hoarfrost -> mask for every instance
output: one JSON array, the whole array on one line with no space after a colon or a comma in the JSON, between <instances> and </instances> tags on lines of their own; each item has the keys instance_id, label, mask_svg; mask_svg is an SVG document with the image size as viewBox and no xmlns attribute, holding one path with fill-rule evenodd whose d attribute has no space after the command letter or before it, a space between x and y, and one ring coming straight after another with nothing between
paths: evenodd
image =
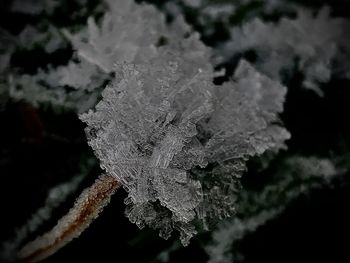
<instances>
[{"instance_id":1,"label":"hoarfrost","mask_svg":"<svg viewBox=\"0 0 350 263\"><path fill-rule=\"evenodd\" d=\"M221 86L212 85L213 72L209 64L198 63L199 56L184 56L173 49L165 48L160 55L150 61L147 65L125 63L119 66L122 73L113 84L107 87L102 94L103 98L94 111L81 115L81 119L89 125L86 130L90 145L101 162L101 167L109 174L117 177L129 194L126 200L128 218L140 227L147 225L160 230L160 235L165 238L169 237L173 229L179 230L182 244L187 245L190 238L198 232L197 222L205 228L218 219L228 217L234 213L236 196L239 189L238 179L245 169L245 161L251 156L282 147L283 141L289 138L289 132L277 125L271 125L277 121L277 114L282 111L286 88L257 73L247 62L242 61L237 69L234 81Z\"/></svg>"},{"instance_id":2,"label":"hoarfrost","mask_svg":"<svg viewBox=\"0 0 350 263\"><path fill-rule=\"evenodd\" d=\"M290 76L295 68L304 74L304 87L312 89L321 94L323 93L319 88L319 84L328 82L333 74L338 74L342 75L346 74L347 63L345 57L349 57L350 50L348 45L344 39L344 33L350 21L342 18L334 18L330 16L329 9L325 7L315 16L308 10L299 10L296 18L282 18L278 23L265 22L257 18L253 19L249 22L245 23L240 27L234 27L231 31L231 40L226 43L219 49L219 53L224 57L230 57L247 51L251 51L255 52L257 56L256 63L257 68L270 77L274 79L283 81L286 74Z\"/></svg>"}]
</instances>

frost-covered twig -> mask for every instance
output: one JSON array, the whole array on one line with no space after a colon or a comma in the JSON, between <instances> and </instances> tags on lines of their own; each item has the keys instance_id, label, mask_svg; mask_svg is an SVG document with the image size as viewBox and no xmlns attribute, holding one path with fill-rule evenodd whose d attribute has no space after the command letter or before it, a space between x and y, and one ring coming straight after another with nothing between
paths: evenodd
<instances>
[{"instance_id":1,"label":"frost-covered twig","mask_svg":"<svg viewBox=\"0 0 350 263\"><path fill-rule=\"evenodd\" d=\"M91 170L96 164L95 160L90 158L82 163L79 173L75 175L67 182L65 182L56 186L49 191L46 199L44 205L35 212L32 215L26 222L24 225L16 229L15 236L9 240L1 244L1 259L13 260L15 255L20 247L23 243L31 234L36 232L41 225L46 221L50 219L52 212L64 202L67 198L69 196L74 193L82 181Z\"/></svg>"},{"instance_id":2,"label":"frost-covered twig","mask_svg":"<svg viewBox=\"0 0 350 263\"><path fill-rule=\"evenodd\" d=\"M18 253L18 259L30 262L37 262L49 256L65 245L73 239L79 236L99 214L105 205L107 205L113 193L119 188L120 184L115 177L105 175L101 175L91 187L83 191L76 201L73 207L64 217L60 219L55 227L50 231L24 246Z\"/></svg>"}]
</instances>

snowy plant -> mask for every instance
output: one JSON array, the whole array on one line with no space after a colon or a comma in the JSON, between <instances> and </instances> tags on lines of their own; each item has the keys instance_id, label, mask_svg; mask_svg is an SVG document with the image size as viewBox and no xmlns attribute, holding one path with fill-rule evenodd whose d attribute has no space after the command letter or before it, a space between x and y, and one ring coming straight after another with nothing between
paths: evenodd
<instances>
[{"instance_id":1,"label":"snowy plant","mask_svg":"<svg viewBox=\"0 0 350 263\"><path fill-rule=\"evenodd\" d=\"M44 21L0 29L0 113L6 115L5 108L10 102L15 110L22 100L31 105L30 114L40 120L38 111L53 110L52 115L70 112L80 125L85 125L85 138L82 127L79 141L97 157L84 163L76 176L52 189L43 207L33 214L8 242L4 242L1 256L7 259L35 262L46 258L78 236L94 221L115 192L121 188L126 191L125 216L141 229L147 227L157 230L161 238L168 239L175 234L180 236L158 257L165 262L170 259L170 253L186 248L192 238L200 241L203 252L208 254L210 263L224 263L239 260L236 244L248 234L282 213L286 207L301 195L325 185L332 185L334 179L349 168L345 165L341 167L330 157L300 154L294 140L287 146L286 142L293 137L288 130L296 131L297 143L304 143L296 124L300 117L289 101L284 112L286 98L295 99L299 91L291 90L301 78L302 85L322 95L321 84L329 83L335 77L343 81L350 76L349 70L350 46L344 39L349 23L348 18L335 17L329 8L316 10L301 8L295 1L257 0L217 1L201 0L151 1L155 6L142 1L122 0L108 0L92 3L88 0L73 0L79 10L72 13L72 22L52 23L69 5L69 1L55 1L11 0L6 5L7 11L29 18L38 17ZM68 195L72 194L89 171L96 168L96 181L79 195L73 206L52 229L33 240L29 240L51 216L54 209L60 206ZM257 188L244 187L244 175L250 180L251 172L265 182ZM21 56L35 57L43 55L49 62L23 61ZM66 144L71 141L52 135ZM41 126L39 133L50 136ZM286 84L291 88L287 96ZM32 124L30 119L23 126ZM259 170L253 170L257 162ZM98 162L101 169L93 165Z\"/></svg>"},{"instance_id":2,"label":"snowy plant","mask_svg":"<svg viewBox=\"0 0 350 263\"><path fill-rule=\"evenodd\" d=\"M239 188L239 178L245 170L245 162L252 156L260 155L267 151L277 151L284 147L284 141L289 138L289 134L278 122L278 113L282 112L286 88L259 73L244 60L239 64L233 80L216 87L212 82L214 74L210 61L211 51L200 42L198 34L194 33L186 37L158 47L155 54L149 57L146 64L142 59L136 63L116 61L114 79L113 83L107 86L102 94L102 99L97 105L95 110L81 115L81 119L88 124L87 131L89 142L107 175L102 177L89 189L79 197L74 207L58 224L53 230L24 247L20 254L20 258L44 258L78 235L96 217L99 210L106 202L120 184L129 192L126 212L129 219L140 227L146 225L159 230L162 237L168 238L174 229L179 230L182 244L187 245L190 238L202 229L207 229L216 221L233 215ZM100 190L107 193L96 199ZM81 217L86 209L90 211L88 216ZM183 23L176 26L182 29L187 26ZM98 63L107 67L108 63Z\"/></svg>"},{"instance_id":3,"label":"snowy plant","mask_svg":"<svg viewBox=\"0 0 350 263\"><path fill-rule=\"evenodd\" d=\"M244 21L248 21L254 18L263 16L272 17L277 13L284 14L294 13L297 8L293 1L283 0L222 0L218 1L204 0L176 0L174 1L166 1L164 5L164 9L173 16L177 16L179 14L186 14L191 17L192 22L201 33L203 37L209 41L212 46L220 45L222 41L227 39L230 28L240 24ZM191 15L195 12L195 16Z\"/></svg>"},{"instance_id":4,"label":"snowy plant","mask_svg":"<svg viewBox=\"0 0 350 263\"><path fill-rule=\"evenodd\" d=\"M125 62L144 62L153 57L157 56L159 46L166 45L182 45L181 42L191 30L182 17L178 16L170 25L166 24L164 15L151 5L144 4L138 5L133 1L122 0L118 1L107 1L108 10L98 24L93 17L88 17L87 26L72 34L67 28L60 31L71 41L76 53L67 65L61 65L55 68L50 66L46 69L38 69L37 74L32 75L26 74L25 77L14 72L12 73L11 92L11 96L18 100L23 99L34 105L46 104L51 105L55 108L73 110L81 114L96 104L105 83L111 80L111 75L114 71L114 64ZM47 33L41 33L35 28L28 26L20 33L19 45L26 43L29 47L48 38ZM188 47L182 46L183 52L196 53L195 46L191 46L193 41L186 40ZM53 39L45 44L45 51L50 52L54 43L59 44L58 39ZM55 28L48 31L56 34ZM30 83L30 85L24 85L24 81ZM198 38L197 34L191 37Z\"/></svg>"},{"instance_id":5,"label":"snowy plant","mask_svg":"<svg viewBox=\"0 0 350 263\"><path fill-rule=\"evenodd\" d=\"M117 178L129 193L127 214L131 221L142 227L146 224L154 228L160 228L160 235L167 239L174 227L180 231L182 241L185 245L196 232L194 222L199 221L206 229L208 224L218 218L224 218L233 215L238 188L238 180L245 168L245 162L249 156L259 155L268 150L281 148L285 139L290 135L280 126L271 124L278 120L277 113L282 111L286 88L259 74L247 62L242 61L237 70L233 81L220 86L214 86L211 82L213 72L204 64L197 64L197 61L165 49L164 53L146 64L122 64L122 75L119 80L106 88L102 94L103 98L94 110L80 117L88 124L87 132L90 144L101 162L101 166L108 174Z\"/></svg>"},{"instance_id":6,"label":"snowy plant","mask_svg":"<svg viewBox=\"0 0 350 263\"><path fill-rule=\"evenodd\" d=\"M6 260L13 261L15 255L25 239L27 239L29 235L36 232L45 222L49 220L55 210L66 200L68 196L75 192L82 181L92 169L96 163L95 164L95 160L90 158L82 162L79 172L77 174L73 175L71 179L67 182L62 183L49 190L48 194L43 206L33 213L29 219L25 222L23 226L17 229L15 235L12 239L5 242L1 245L1 257Z\"/></svg>"},{"instance_id":7,"label":"snowy plant","mask_svg":"<svg viewBox=\"0 0 350 263\"><path fill-rule=\"evenodd\" d=\"M256 56L255 66L264 73L274 79L284 81L287 76L291 76L294 72L295 68L304 74L303 86L312 89L322 95L322 91L318 88L319 84L328 82L334 74L344 74L348 73L347 66L349 54L349 48L347 43L344 38L349 22L347 19L330 17L329 8L324 8L314 16L310 10L300 9L296 18L283 18L277 23L269 22L265 22L259 18L255 18L241 26L234 27L231 31L231 40L218 49L219 54L226 59L238 54L243 54L248 51L255 52Z\"/></svg>"}]
</instances>

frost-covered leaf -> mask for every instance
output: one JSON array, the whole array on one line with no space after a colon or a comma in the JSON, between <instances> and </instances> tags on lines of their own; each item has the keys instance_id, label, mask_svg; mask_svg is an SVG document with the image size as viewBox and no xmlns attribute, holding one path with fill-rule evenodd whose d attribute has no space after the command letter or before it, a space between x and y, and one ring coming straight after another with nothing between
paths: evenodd
<instances>
[{"instance_id":1,"label":"frost-covered leaf","mask_svg":"<svg viewBox=\"0 0 350 263\"><path fill-rule=\"evenodd\" d=\"M14 13L19 13L31 15L38 15L42 13L52 14L57 7L59 6L59 1L57 0L13 0L11 6L11 11L16 12Z\"/></svg>"},{"instance_id":2,"label":"frost-covered leaf","mask_svg":"<svg viewBox=\"0 0 350 263\"><path fill-rule=\"evenodd\" d=\"M6 88L9 92L9 96L14 100L24 100L32 105L36 107L40 106L44 107L49 106L58 111L69 110L67 111L84 112L93 107L99 99L97 92L89 92L83 89L74 91L70 91L60 84L60 75L53 71L45 72L40 69L36 75L23 74L21 75L13 74L9 75L8 81L6 83Z\"/></svg>"},{"instance_id":3,"label":"frost-covered leaf","mask_svg":"<svg viewBox=\"0 0 350 263\"><path fill-rule=\"evenodd\" d=\"M55 26L51 25L41 28L30 25L27 25L19 34L17 37L17 44L19 48L26 50L31 50L39 47L43 49L46 53L50 54L54 52L67 46L67 42L64 38L63 35Z\"/></svg>"},{"instance_id":4,"label":"frost-covered leaf","mask_svg":"<svg viewBox=\"0 0 350 263\"><path fill-rule=\"evenodd\" d=\"M183 55L193 59L196 58L198 64L205 63L211 54L199 39L199 35L191 32L191 28L187 25L182 16L177 17L171 24L167 25L164 16L154 6L143 4L139 5L132 1L107 1L110 9L97 24L93 18L89 18L87 27L74 34L65 32L76 50L77 55L72 58L67 64L46 70L39 70L39 75L27 75L14 78L16 89L12 88L12 93L14 99L23 99L35 105L50 104L56 108L74 109L80 113L90 108L96 104L96 100L99 96L104 84L110 80L111 74L115 72L114 64L126 62L145 62L154 57L166 46L171 49L175 49ZM20 43L31 43L26 47L31 47L38 43L47 42L44 47L48 51L52 50L57 43L54 38L49 38L47 33L43 33L35 28L27 26L20 35ZM23 78L27 79L30 84L26 86ZM52 28L52 32L58 33L56 29Z\"/></svg>"},{"instance_id":5,"label":"frost-covered leaf","mask_svg":"<svg viewBox=\"0 0 350 263\"><path fill-rule=\"evenodd\" d=\"M247 51L251 51L255 52L257 56L256 63L257 68L274 79L280 80L284 80L285 74L292 74L295 67L304 74L304 86L315 90L320 93L318 84L328 82L333 74L345 72L338 72L345 69L343 63L349 63L344 61L344 56L349 58L350 48L345 44L344 37L344 31L349 24L348 20L340 18L334 18L330 16L328 8L323 8L315 17L309 10L299 10L298 14L296 18L282 18L278 23L264 22L260 19L256 18L244 24L240 27L234 27L231 31L231 40L224 45L220 50L220 54L224 57L228 58Z\"/></svg>"},{"instance_id":6,"label":"frost-covered leaf","mask_svg":"<svg viewBox=\"0 0 350 263\"><path fill-rule=\"evenodd\" d=\"M210 257L209 263L224 263L235 262L235 244L246 235L254 231L259 227L281 214L290 203L301 195L306 194L311 190L329 183L336 176L338 171L333 162L328 159L295 156L284 159L274 176L275 180L259 191L251 191L243 190L240 196L240 200L237 204L240 216L221 222L213 232L211 243L204 248Z\"/></svg>"}]
</instances>

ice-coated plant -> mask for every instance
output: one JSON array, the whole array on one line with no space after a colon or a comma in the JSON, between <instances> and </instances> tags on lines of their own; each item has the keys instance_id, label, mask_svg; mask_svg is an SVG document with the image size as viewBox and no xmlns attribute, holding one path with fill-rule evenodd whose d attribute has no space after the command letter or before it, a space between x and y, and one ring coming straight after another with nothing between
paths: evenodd
<instances>
[{"instance_id":1,"label":"ice-coated plant","mask_svg":"<svg viewBox=\"0 0 350 263\"><path fill-rule=\"evenodd\" d=\"M17 257L35 262L49 256L81 233L98 214L118 187L122 186L128 193L126 204L126 216L141 228L147 225L160 231L160 236L167 239L175 229L179 231L182 244L187 245L192 236L222 219L234 215L240 187L239 179L246 168L246 162L250 157L260 155L268 151L275 152L285 147L284 143L290 136L279 120L278 114L282 112L286 91L285 87L259 73L245 59L240 62L232 79L220 85L212 84L215 75L211 63L212 51L200 41L198 33L193 32L180 15L169 26L156 9L148 5L138 5L130 1L108 1L110 8L98 25L93 18L89 18L87 28L75 33L64 33L73 43L78 59L58 68L32 76L24 75L19 78L10 78L13 96L21 95L39 103L47 98L65 103L67 96L73 96L77 103L83 98L97 99L102 89L102 98L95 108L79 116L87 125L86 132L89 144L93 149L105 173L89 188L82 193L71 210L58 223L52 230L23 247ZM68 93L60 85L69 86L75 90ZM103 89L103 84L108 77L112 81ZM52 98L55 91L60 94L58 98ZM89 92L99 94L93 97ZM131 22L129 16L136 17Z\"/></svg>"},{"instance_id":2,"label":"ice-coated plant","mask_svg":"<svg viewBox=\"0 0 350 263\"><path fill-rule=\"evenodd\" d=\"M270 183L258 189L242 189L241 178L247 170L251 161L258 161L265 169L280 150L288 148L285 143L291 136L278 115L283 114L288 85L292 80L323 95L319 84L327 83L334 77L349 78L348 62L350 46L343 38L350 20L333 16L327 7L316 11L298 8L299 4L289 1L263 1L241 0L236 1L180 0L153 5L126 0L107 0L97 4L95 12L89 13L85 26L25 25L15 36L0 28L0 112L8 100L24 101L35 107L49 107L59 111L73 111L84 124L87 141L97 159L85 161L75 177L51 190L45 204L16 233L14 238L2 246L6 251L0 255L11 260L38 261L46 258L81 234L99 214L118 188L126 190L125 216L140 228L149 227L157 231L166 240L174 234L179 236L169 250L189 245L191 238L210 230L214 230L202 245L209 256L209 262L231 262L236 259L235 248L236 242L282 212L294 199L323 184L329 183L341 173L333 159L322 156L303 155L296 151L291 154L280 155L277 169L270 171ZM65 216L48 232L27 243L30 237L79 184L98 160L102 173L90 187L85 189ZM26 71L13 65L19 53L39 49L50 56L68 48L74 54L58 64L48 64ZM41 4L31 0L14 0L10 6L11 12L49 17L59 10L60 2L43 0ZM199 14L191 22L201 33L195 32L185 19L187 13ZM88 0L75 0L83 14ZM220 39L209 39L217 33L222 34ZM282 12L281 17L274 18L275 12ZM162 256L168 258L164 249ZM294 110L289 108L288 115Z\"/></svg>"},{"instance_id":3,"label":"ice-coated plant","mask_svg":"<svg viewBox=\"0 0 350 263\"><path fill-rule=\"evenodd\" d=\"M60 111L63 109L80 113L84 112L93 107L98 102L99 96L105 84L111 80L114 71L113 64L119 62L138 62L145 61L157 55L158 46L171 44L184 38L189 33L190 28L185 22L182 16L178 16L172 23L166 25L164 15L151 5L143 4L137 4L133 1L121 0L117 1L104 1L107 9L98 26L93 16L88 18L87 26L73 32L65 28L59 31L52 26L44 33L28 25L19 35L19 39L14 41L17 46L21 48L26 44L26 48L31 47L38 43L42 43L45 50L55 50L69 41L76 52L66 65L61 65L54 67L50 65L45 69L38 69L36 74L19 74L15 71L11 72L9 80L9 92L11 97L17 100L24 100L35 106L48 105Z\"/></svg>"},{"instance_id":4,"label":"ice-coated plant","mask_svg":"<svg viewBox=\"0 0 350 263\"><path fill-rule=\"evenodd\" d=\"M180 230L182 243L187 244L189 239L196 231L193 225L197 221L207 228L209 223L218 218L224 218L233 215L238 188L237 181L245 167L245 161L250 156L261 154L268 150L281 148L289 135L284 128L271 124L277 120L277 113L281 111L285 93L284 87L260 75L247 62L242 61L237 70L234 81L221 86L211 85L212 72L204 67L199 68L191 59L183 58L178 54L167 51L145 65L123 64L121 80L106 88L102 94L103 99L96 107L96 111L81 115L81 119L88 124L87 132L90 144L101 162L101 166L108 174L117 178L129 193L127 214L131 221L142 227L146 224L154 228L160 228L161 236L168 238L173 228Z\"/></svg>"},{"instance_id":5,"label":"ice-coated plant","mask_svg":"<svg viewBox=\"0 0 350 263\"><path fill-rule=\"evenodd\" d=\"M345 78L349 77L348 69L349 47L348 40L344 37L347 33L349 25L349 19L337 17L331 17L329 7L324 7L315 15L310 10L297 8L297 18L291 18L283 17L277 22L267 22L259 18L254 18L241 25L231 28L230 33L231 39L219 47L217 51L223 58L227 59L239 54L243 54L247 52L253 52L255 55L254 63L259 70L270 77L283 82L289 77L293 75L295 70L303 73L303 86L313 90L322 96L322 90L319 85L330 81L333 76L339 76Z\"/></svg>"}]
</instances>

